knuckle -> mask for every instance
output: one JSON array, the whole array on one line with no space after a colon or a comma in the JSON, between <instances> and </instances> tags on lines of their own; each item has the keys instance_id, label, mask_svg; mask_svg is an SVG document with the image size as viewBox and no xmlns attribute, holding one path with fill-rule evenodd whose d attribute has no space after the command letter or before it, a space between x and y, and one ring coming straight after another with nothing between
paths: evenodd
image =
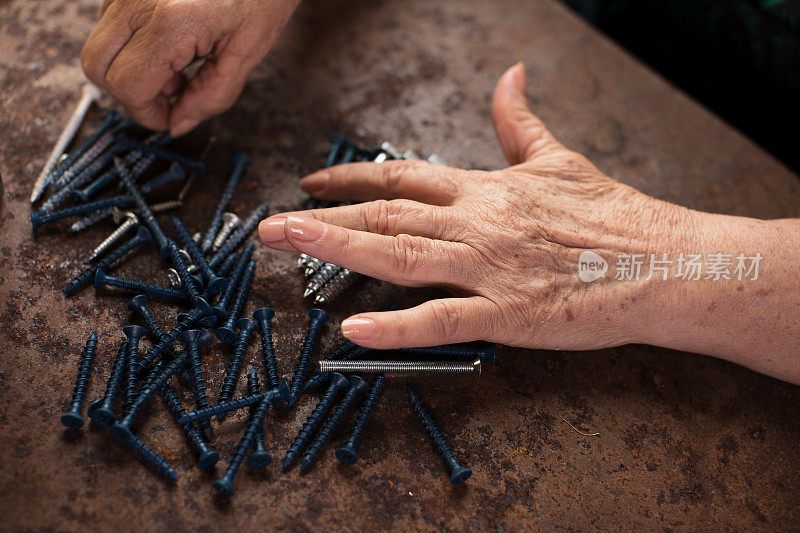
<instances>
[{"instance_id":1,"label":"knuckle","mask_svg":"<svg viewBox=\"0 0 800 533\"><path fill-rule=\"evenodd\" d=\"M377 201L366 203L362 209L362 215L364 219L364 224L366 229L371 232L384 235L389 234L391 227L391 209L390 202L386 200L377 200Z\"/></svg>"},{"instance_id":2,"label":"knuckle","mask_svg":"<svg viewBox=\"0 0 800 533\"><path fill-rule=\"evenodd\" d=\"M400 234L394 237L393 242L392 257L394 261L393 270L400 276L405 277L409 277L419 268L420 264L424 259L425 251L420 239L407 234Z\"/></svg>"},{"instance_id":3,"label":"knuckle","mask_svg":"<svg viewBox=\"0 0 800 533\"><path fill-rule=\"evenodd\" d=\"M390 193L398 190L402 183L416 167L416 162L412 160L398 160L384 163L380 166L383 170L382 176L383 180L383 185L386 191Z\"/></svg>"},{"instance_id":4,"label":"knuckle","mask_svg":"<svg viewBox=\"0 0 800 533\"><path fill-rule=\"evenodd\" d=\"M459 331L462 326L464 318L462 311L452 303L444 300L435 300L430 303L431 307L431 321L435 335L439 338L446 338L452 336L455 332Z\"/></svg>"}]
</instances>

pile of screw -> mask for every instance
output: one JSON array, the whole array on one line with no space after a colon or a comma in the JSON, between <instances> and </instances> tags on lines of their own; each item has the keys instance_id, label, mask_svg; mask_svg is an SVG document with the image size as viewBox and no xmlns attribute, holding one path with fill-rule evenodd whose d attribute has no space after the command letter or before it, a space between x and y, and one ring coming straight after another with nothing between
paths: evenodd
<instances>
[{"instance_id":1,"label":"pile of screw","mask_svg":"<svg viewBox=\"0 0 800 533\"><path fill-rule=\"evenodd\" d=\"M53 193L40 210L30 213L35 230L42 224L75 216L86 215L71 225L80 229L111 215L121 226L90 253L92 264L63 289L67 297L93 282L95 288L110 287L135 294L127 308L138 315L145 327L132 324L123 327L104 394L89 405L86 413L94 423L108 428L113 439L131 448L168 479L177 480L177 473L169 463L134 433L133 427L146 403L159 394L197 455L199 468L211 468L220 456L208 446L213 434L208 419L248 407L251 413L240 442L224 474L212 486L222 494L233 495L232 481L246 457L251 467L264 468L272 462L264 444L263 423L269 408L294 404L304 391L325 386L324 392L287 451L282 463L284 471L300 458L300 470L310 468L361 396L365 396L347 440L334 453L340 461L351 465L357 461L356 450L385 385L384 372L480 372L480 359L494 363L494 346L479 349L457 345L406 349L401 351L448 359L469 359L467 363L363 360L372 350L346 342L321 360L318 372L307 378L308 368L328 312L315 308L309 312L311 321L289 384L279 376L270 326L275 311L261 306L250 319L242 316L255 273L254 244L249 242L236 252L267 213L270 203L261 204L244 222L226 211L249 160L245 155L234 156L234 168L206 232L194 235L177 216L171 219L180 246L165 234L145 196L166 182L187 179L183 166L201 174L206 164L163 148L170 140L166 134L153 133L143 143L126 135L130 120L112 111L106 123L70 154L62 157L45 175L43 190L51 187ZM154 242L161 258L170 264L171 287L111 276L107 273L135 248ZM99 341L96 331L87 340L80 362L70 408L61 418L63 425L74 430L83 426L82 407ZM200 352L212 343L211 326L218 340L233 348L216 404L210 403ZM452 483L464 482L472 472L460 465L418 395L409 388L410 403L447 465ZM252 334L258 329L267 389L262 391L255 367L247 372L248 395L233 399ZM186 306L171 329L165 330L147 307L147 296ZM169 382L173 376L181 380L194 397L195 410L187 413ZM140 185L137 181L157 159L172 162L171 169ZM113 189L115 183L125 192L90 202L97 193ZM77 201L75 207L54 211L67 197ZM377 373L371 385L357 373ZM119 245L120 238L138 227L134 237ZM338 149L355 146L343 139ZM131 212L120 212L119 207L134 206ZM143 340L149 337L150 345L146 350ZM186 195L185 185L177 203ZM391 154L384 146L380 153Z\"/></svg>"}]
</instances>

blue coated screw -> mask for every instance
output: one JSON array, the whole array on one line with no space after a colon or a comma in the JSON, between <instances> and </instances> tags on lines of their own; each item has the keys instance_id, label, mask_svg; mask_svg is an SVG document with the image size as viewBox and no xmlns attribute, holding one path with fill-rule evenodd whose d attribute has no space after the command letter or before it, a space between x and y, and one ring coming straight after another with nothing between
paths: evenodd
<instances>
[{"instance_id":1,"label":"blue coated screw","mask_svg":"<svg viewBox=\"0 0 800 533\"><path fill-rule=\"evenodd\" d=\"M358 346L348 341L323 359L328 360L347 360L358 359L365 355L374 351L374 349ZM329 376L329 372L318 372L308 379L303 388L304 391L313 389L327 382ZM348 344L353 346L354 348L348 351L344 351Z\"/></svg>"},{"instance_id":2,"label":"blue coated screw","mask_svg":"<svg viewBox=\"0 0 800 533\"><path fill-rule=\"evenodd\" d=\"M453 344L455 345L448 345L425 347L401 348L394 351L421 354L431 356L443 356L461 358L473 360L476 356L488 363L494 365L496 356L496 346L492 345L479 348Z\"/></svg>"},{"instance_id":3,"label":"blue coated screw","mask_svg":"<svg viewBox=\"0 0 800 533\"><path fill-rule=\"evenodd\" d=\"M113 142L112 128L118 130L125 127L129 124L129 120L124 121L120 114L112 110L106 122L94 132L74 151L59 165L54 174L53 185L56 190L60 189L70 183L72 179L94 161Z\"/></svg>"},{"instance_id":4,"label":"blue coated screw","mask_svg":"<svg viewBox=\"0 0 800 533\"><path fill-rule=\"evenodd\" d=\"M63 290L65 296L69 296L78 290L90 284L94 281L97 271L101 269L105 270L111 268L114 264L131 251L142 244L152 242L152 237L149 231L145 227L140 227L135 236L110 253L103 259L86 269L70 282Z\"/></svg>"},{"instance_id":5,"label":"blue coated screw","mask_svg":"<svg viewBox=\"0 0 800 533\"><path fill-rule=\"evenodd\" d=\"M339 426L347 413L355 402L359 395L369 390L369 384L362 378L358 376L352 376L350 380L350 385L345 395L336 406L333 412L328 418L323 426L304 454L300 467L301 472L309 468L318 457L332 436L334 432Z\"/></svg>"},{"instance_id":6,"label":"blue coated screw","mask_svg":"<svg viewBox=\"0 0 800 533\"><path fill-rule=\"evenodd\" d=\"M335 134L330 137L331 146L327 158L325 162L325 167L330 167L334 165L343 145L346 143L345 139L339 135Z\"/></svg>"},{"instance_id":7,"label":"blue coated screw","mask_svg":"<svg viewBox=\"0 0 800 533\"><path fill-rule=\"evenodd\" d=\"M147 329L156 340L157 340L164 336L164 332L151 312L147 307L147 297L143 293L132 298L129 302L127 306L129 310L138 314L142 319Z\"/></svg>"},{"instance_id":8,"label":"blue coated screw","mask_svg":"<svg viewBox=\"0 0 800 533\"><path fill-rule=\"evenodd\" d=\"M143 143L122 135L118 135L116 139L117 145L126 150L130 150L154 156L159 159L177 163L189 168L202 175L205 171L205 163L177 153L164 149L152 144Z\"/></svg>"},{"instance_id":9,"label":"blue coated screw","mask_svg":"<svg viewBox=\"0 0 800 533\"><path fill-rule=\"evenodd\" d=\"M237 261L237 256L234 254L230 254L220 266L218 271L218 275L223 278L225 278L226 284L226 290L229 285L228 280L228 276L235 265ZM209 288L207 286L203 294L203 298L207 300L213 296L210 292ZM211 327L217 320L216 316L212 316L213 320L207 327Z\"/></svg>"},{"instance_id":10,"label":"blue coated screw","mask_svg":"<svg viewBox=\"0 0 800 533\"><path fill-rule=\"evenodd\" d=\"M180 426L190 443L199 454L198 465L201 469L206 469L215 465L219 459L219 453L210 449L207 443L196 429L191 424L184 424ZM161 394L168 408L176 420L186 414L176 394L168 385L164 385L161 391Z\"/></svg>"},{"instance_id":11,"label":"blue coated screw","mask_svg":"<svg viewBox=\"0 0 800 533\"><path fill-rule=\"evenodd\" d=\"M134 401L136 394L136 370L138 358L138 348L140 339L146 334L146 330L140 326L134 325L129 325L122 329L127 339L126 358L126 380L124 392L124 410L127 411Z\"/></svg>"},{"instance_id":12,"label":"blue coated screw","mask_svg":"<svg viewBox=\"0 0 800 533\"><path fill-rule=\"evenodd\" d=\"M159 246L161 256L166 259L167 247L170 241L163 232L154 215L139 189L133 182L132 176L120 159L114 158L114 164L119 176L120 180L129 193L133 198L139 212L141 218L151 231L155 239Z\"/></svg>"},{"instance_id":13,"label":"blue coated screw","mask_svg":"<svg viewBox=\"0 0 800 533\"><path fill-rule=\"evenodd\" d=\"M297 400L302 389L305 384L307 370L310 359L318 338L319 332L323 324L329 319L329 315L324 309L314 308L309 311L311 321L297 361L291 383L292 397L290 404Z\"/></svg>"},{"instance_id":14,"label":"blue coated screw","mask_svg":"<svg viewBox=\"0 0 800 533\"><path fill-rule=\"evenodd\" d=\"M251 242L246 245L238 259L233 271L230 277L226 288L213 310L214 313L218 320L226 320L228 316L227 309L238 288L250 262L255 245Z\"/></svg>"},{"instance_id":15,"label":"blue coated screw","mask_svg":"<svg viewBox=\"0 0 800 533\"><path fill-rule=\"evenodd\" d=\"M270 388L278 387L279 381L271 328L271 321L275 314L274 310L268 307L261 307L254 312L253 317L259 326L261 340L262 354L264 362L264 366Z\"/></svg>"},{"instance_id":16,"label":"blue coated screw","mask_svg":"<svg viewBox=\"0 0 800 533\"><path fill-rule=\"evenodd\" d=\"M88 416L97 424L106 428L115 422L115 416L112 409L114 400L121 385L125 373L125 369L127 358L127 339L120 342L113 365L111 373L106 384L106 389L103 397L100 398L91 404L88 410Z\"/></svg>"},{"instance_id":17,"label":"blue coated screw","mask_svg":"<svg viewBox=\"0 0 800 533\"><path fill-rule=\"evenodd\" d=\"M173 344L183 332L190 328L199 320L211 313L211 307L195 307L182 317L176 326L162 337L139 361L137 373L139 373L155 359L165 352L171 349Z\"/></svg>"},{"instance_id":18,"label":"blue coated screw","mask_svg":"<svg viewBox=\"0 0 800 533\"><path fill-rule=\"evenodd\" d=\"M59 190L41 205L40 213L49 213L68 198L76 196L77 188L82 186L86 183L98 172L111 162L118 152L112 149L96 159L65 187Z\"/></svg>"},{"instance_id":19,"label":"blue coated screw","mask_svg":"<svg viewBox=\"0 0 800 533\"><path fill-rule=\"evenodd\" d=\"M452 484L459 484L464 482L470 477L472 473L470 469L459 464L445 438L434 421L430 412L415 391L410 388L408 390L412 409L416 413L422 424L425 430L438 450L442 458L446 464L450 472L450 480Z\"/></svg>"},{"instance_id":20,"label":"blue coated screw","mask_svg":"<svg viewBox=\"0 0 800 533\"><path fill-rule=\"evenodd\" d=\"M131 202L133 197L127 195L122 195L90 203L80 205L54 212L46 213L32 211L30 214L33 230L35 231L43 224L53 222L67 218L88 213L93 213L107 208L123 206Z\"/></svg>"},{"instance_id":21,"label":"blue coated screw","mask_svg":"<svg viewBox=\"0 0 800 533\"><path fill-rule=\"evenodd\" d=\"M239 378L245 354L250 336L257 327L257 323L253 320L249 318L241 318L236 324L239 331L233 353L228 365L221 389L218 402L224 402L231 399Z\"/></svg>"},{"instance_id":22,"label":"blue coated screw","mask_svg":"<svg viewBox=\"0 0 800 533\"><path fill-rule=\"evenodd\" d=\"M191 381L197 408L203 408L209 405L206 391L205 378L202 371L200 356L200 347L210 346L212 339L210 332L206 330L198 330L188 330L181 334L181 338L186 345L189 355L189 365ZM200 426L206 438L210 440L212 436L212 432L209 421L201 421Z\"/></svg>"},{"instance_id":23,"label":"blue coated screw","mask_svg":"<svg viewBox=\"0 0 800 533\"><path fill-rule=\"evenodd\" d=\"M185 181L186 175L182 166L176 163L173 163L168 170L153 178L142 185L141 190L142 194L148 194L161 187L162 186L175 181Z\"/></svg>"},{"instance_id":24,"label":"blue coated screw","mask_svg":"<svg viewBox=\"0 0 800 533\"><path fill-rule=\"evenodd\" d=\"M253 445L253 450L248 459L248 463L251 467L258 468L265 468L271 464L272 460L270 454L266 451L263 431L263 427L258 427L255 434ZM251 367L248 373L247 380L248 390L249 394L257 394L260 390L260 385L255 368ZM251 407L251 413L250 420L255 415L256 409Z\"/></svg>"},{"instance_id":25,"label":"blue coated screw","mask_svg":"<svg viewBox=\"0 0 800 533\"><path fill-rule=\"evenodd\" d=\"M256 208L252 214L246 219L242 226L231 235L209 261L210 268L216 268L242 241L248 237L250 233L254 230L262 219L264 219L269 210L270 202L265 202Z\"/></svg>"},{"instance_id":26,"label":"blue coated screw","mask_svg":"<svg viewBox=\"0 0 800 533\"><path fill-rule=\"evenodd\" d=\"M218 339L223 342L229 344L235 342L237 337L233 329L246 301L255 273L255 260L251 260L248 265L242 280L237 289L236 295L228 313L226 322L220 327L215 332Z\"/></svg>"},{"instance_id":27,"label":"blue coated screw","mask_svg":"<svg viewBox=\"0 0 800 533\"><path fill-rule=\"evenodd\" d=\"M81 410L96 351L98 334L95 330L86 342L81 357L75 385L73 390L71 404L69 410L61 416L61 421L62 425L68 428L76 429L82 427L84 423L81 414Z\"/></svg>"},{"instance_id":28,"label":"blue coated screw","mask_svg":"<svg viewBox=\"0 0 800 533\"><path fill-rule=\"evenodd\" d=\"M320 424L324 416L341 390L348 386L349 380L343 375L339 373L332 373L326 390L313 410L306 420L292 443L283 460L282 465L283 470L286 471L294 462L310 440L316 430Z\"/></svg>"},{"instance_id":29,"label":"blue coated screw","mask_svg":"<svg viewBox=\"0 0 800 533\"><path fill-rule=\"evenodd\" d=\"M130 427L144 405L167 381L171 376L179 371L186 362L188 356L188 352L183 352L175 357L161 372L145 383L132 404L125 414L123 418L111 426L110 430L112 437L121 442L127 442L129 438L133 436Z\"/></svg>"},{"instance_id":30,"label":"blue coated screw","mask_svg":"<svg viewBox=\"0 0 800 533\"><path fill-rule=\"evenodd\" d=\"M263 399L259 404L249 423L245 432L227 469L221 478L215 481L212 486L215 490L224 495L229 497L233 495L232 482L247 453L251 447L258 433L262 431L263 422L266 415L271 404L267 399Z\"/></svg>"},{"instance_id":31,"label":"blue coated screw","mask_svg":"<svg viewBox=\"0 0 800 533\"><path fill-rule=\"evenodd\" d=\"M201 296L198 288L193 277L189 273L183 258L180 253L177 246L174 241L170 240L167 247L168 255L180 278L181 282L181 288L187 292L194 305L202 307L208 304Z\"/></svg>"},{"instance_id":32,"label":"blue coated screw","mask_svg":"<svg viewBox=\"0 0 800 533\"><path fill-rule=\"evenodd\" d=\"M204 254L209 252L213 245L214 240L221 226L223 214L226 210L232 199L239 182L244 172L250 163L250 159L244 154L236 154L233 156L234 164L234 168L218 203L208 228L200 244L200 248Z\"/></svg>"},{"instance_id":33,"label":"blue coated screw","mask_svg":"<svg viewBox=\"0 0 800 533\"><path fill-rule=\"evenodd\" d=\"M181 291L137 281L120 278L106 274L103 269L98 269L95 274L95 279L94 284L95 288L100 288L105 286L109 286L133 292L145 293L149 295L161 298L167 301L172 301L182 303L187 303L190 299L187 293Z\"/></svg>"},{"instance_id":34,"label":"blue coated screw","mask_svg":"<svg viewBox=\"0 0 800 533\"><path fill-rule=\"evenodd\" d=\"M356 463L358 459L356 449L361 439L385 385L385 378L383 374L380 374L371 385L369 393L358 413L356 420L349 436L345 444L336 450L335 455L341 462L352 465Z\"/></svg>"},{"instance_id":35,"label":"blue coated screw","mask_svg":"<svg viewBox=\"0 0 800 533\"><path fill-rule=\"evenodd\" d=\"M290 394L289 387L283 380L277 388L255 394L242 397L214 405L188 413L177 422L182 423L191 423L217 416L221 416L234 411L254 405L265 399L271 403L278 403L276 400L288 401Z\"/></svg>"},{"instance_id":36,"label":"blue coated screw","mask_svg":"<svg viewBox=\"0 0 800 533\"><path fill-rule=\"evenodd\" d=\"M181 220L176 217L172 217L172 223L178 233L179 238L187 251L192 258L199 269L206 283L207 290L213 295L218 294L226 288L228 281L224 278L219 276L213 271L192 237L188 229Z\"/></svg>"},{"instance_id":37,"label":"blue coated screw","mask_svg":"<svg viewBox=\"0 0 800 533\"><path fill-rule=\"evenodd\" d=\"M114 166L102 174L94 181L82 189L76 189L72 191L72 197L79 201L86 202L107 186L117 178L119 174L119 170L115 164ZM121 160L125 168L130 168L129 174L132 180L136 180L140 175L144 173L154 160L153 156L144 156L137 152L132 152ZM115 158L120 155L121 148L116 146L113 151Z\"/></svg>"},{"instance_id":38,"label":"blue coated screw","mask_svg":"<svg viewBox=\"0 0 800 533\"><path fill-rule=\"evenodd\" d=\"M145 461L149 463L159 472L168 478L173 481L178 481L178 477L176 472L172 466L138 437L131 433L124 443L137 452Z\"/></svg>"}]
</instances>

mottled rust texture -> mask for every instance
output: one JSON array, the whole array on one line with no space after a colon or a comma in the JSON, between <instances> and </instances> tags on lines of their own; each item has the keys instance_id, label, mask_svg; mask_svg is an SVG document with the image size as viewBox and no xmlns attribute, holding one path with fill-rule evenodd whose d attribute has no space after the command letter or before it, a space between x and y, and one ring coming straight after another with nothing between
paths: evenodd
<instances>
[{"instance_id":1,"label":"mottled rust texture","mask_svg":"<svg viewBox=\"0 0 800 533\"><path fill-rule=\"evenodd\" d=\"M217 423L213 445L224 457L214 472L202 472L159 399L144 412L136 431L175 465L181 480L172 487L95 425L74 433L63 430L57 418L68 401L82 344L91 329L101 330L97 369L107 377L121 326L131 320L123 297L89 289L67 300L59 292L89 251L111 229L107 224L73 237L48 227L32 237L26 204L31 185L80 93L79 50L93 23L99 1L9 0L0 4L0 167L6 186L0 235L0 529L86 530L351 529L593 529L788 529L800 526L800 428L800 389L711 358L642 346L583 353L505 350L478 380L433 379L418 384L460 456L475 474L464 486L451 488L439 459L426 440L398 382L392 379L360 449L362 460L352 468L337 464L330 450L307 475L244 467L235 481L236 496L228 503L210 489L240 438L246 412ZM234 109L180 142L183 152L198 150L210 132L220 137L207 177L198 183L182 215L192 230L202 229L223 186L233 150L246 151L254 160L233 203L242 214L269 198L276 209L297 208L303 199L296 177L322 164L328 135L338 130L368 145L383 139L424 151L436 151L454 165L493 169L504 164L489 123L490 92L501 71L520 59L528 65L532 106L567 145L584 153L609 174L658 197L702 209L761 217L800 216L800 183L792 173L551 1L455 2L400 1L354 2L336 0L305 3L266 62L258 68ZM293 257L257 247L258 272L249 311L266 304L276 308L275 339L281 372L289 374L308 321ZM336 324L350 312L416 302L430 294L369 282L336 307L322 342L326 348L337 343ZM293 412L267 417L266 448L279 459L316 400L306 395ZM165 280L163 269L149 250L119 270L125 276ZM218 390L230 349L215 343L206 359L213 396ZM583 438L562 421L562 417L601 436ZM89 399L102 394L103 380L92 378ZM170 307L155 306L159 319L171 324ZM253 343L248 358L257 363L259 351Z\"/></svg>"}]
</instances>

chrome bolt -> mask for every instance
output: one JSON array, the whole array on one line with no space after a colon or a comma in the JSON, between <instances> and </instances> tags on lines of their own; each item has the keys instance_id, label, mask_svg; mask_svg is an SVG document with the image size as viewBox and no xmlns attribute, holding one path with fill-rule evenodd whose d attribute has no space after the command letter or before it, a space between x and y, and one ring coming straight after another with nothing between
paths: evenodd
<instances>
[{"instance_id":1,"label":"chrome bolt","mask_svg":"<svg viewBox=\"0 0 800 533\"><path fill-rule=\"evenodd\" d=\"M319 372L358 373L398 373L402 374L415 373L449 373L471 374L481 375L481 360L477 359L472 362L457 363L445 362L397 361L358 361L336 360L320 360L319 365Z\"/></svg>"},{"instance_id":2,"label":"chrome bolt","mask_svg":"<svg viewBox=\"0 0 800 533\"><path fill-rule=\"evenodd\" d=\"M129 231L138 226L139 220L135 214L131 212L126 212L124 222L95 248L91 252L88 258L89 262L93 262L103 254L107 250L118 241Z\"/></svg>"}]
</instances>

